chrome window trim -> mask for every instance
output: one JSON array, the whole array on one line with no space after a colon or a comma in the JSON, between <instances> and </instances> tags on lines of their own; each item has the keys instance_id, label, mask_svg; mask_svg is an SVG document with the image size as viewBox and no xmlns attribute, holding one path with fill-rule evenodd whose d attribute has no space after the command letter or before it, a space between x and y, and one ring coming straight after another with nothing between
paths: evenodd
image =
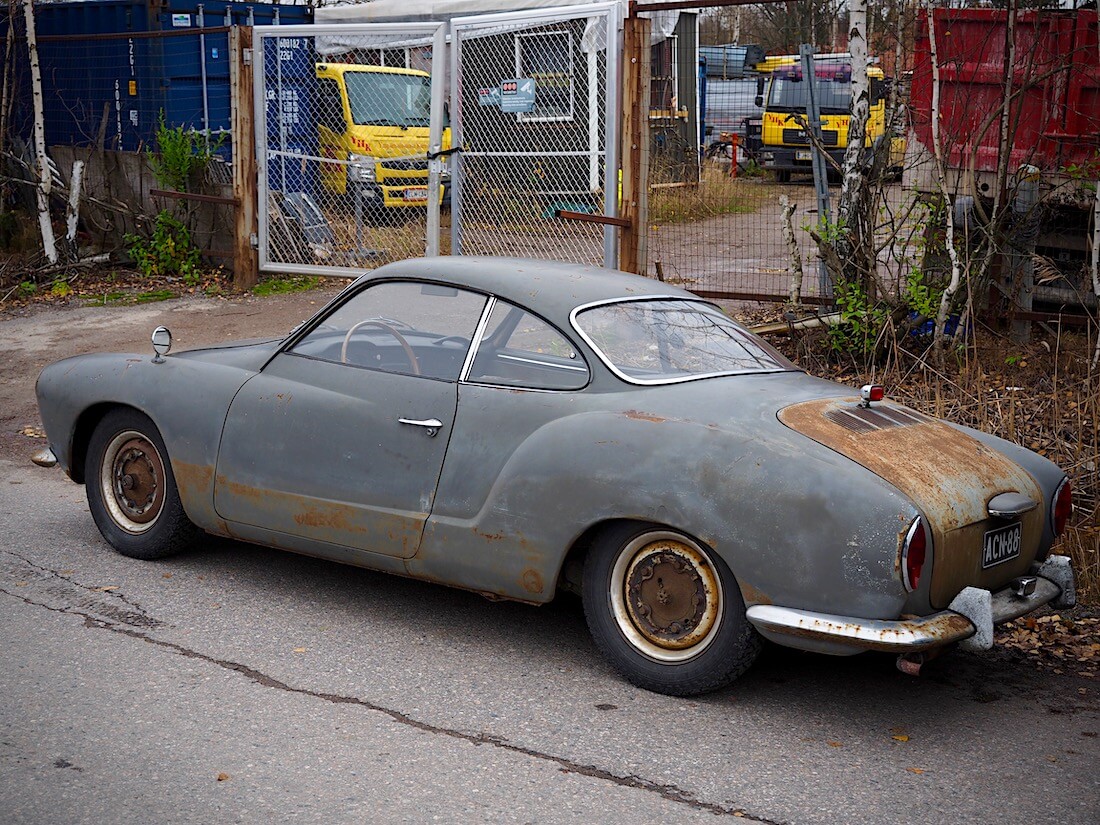
<instances>
[{"instance_id":1,"label":"chrome window trim","mask_svg":"<svg viewBox=\"0 0 1100 825\"><path fill-rule=\"evenodd\" d=\"M587 373L588 369L585 367L567 364L559 364L528 358L501 353L496 356L501 359L540 366L548 368Z\"/></svg>"},{"instance_id":2,"label":"chrome window trim","mask_svg":"<svg viewBox=\"0 0 1100 825\"><path fill-rule=\"evenodd\" d=\"M529 361L538 365L582 372L587 376L585 384L574 389L558 389L531 387L515 384L502 384L470 379L469 375L493 311L498 300L495 296L489 295L482 317L475 331L474 341L471 346L468 356L459 377L459 383L471 386L518 391L556 394L575 393L583 390L591 384L592 372L582 354L576 353L584 366L548 364L536 361ZM573 347L573 342L558 328L527 308L507 300L501 299L503 305L517 309L540 320ZM498 356L517 361L527 361L519 356Z\"/></svg>"},{"instance_id":3,"label":"chrome window trim","mask_svg":"<svg viewBox=\"0 0 1100 825\"><path fill-rule=\"evenodd\" d=\"M722 311L715 305L702 299L673 295L664 295L654 294L604 299L580 305L571 310L569 317L570 323L574 330L596 354L602 363L617 377L627 383L638 386L653 386L677 384L717 377L736 375L756 375L792 371L782 367L747 370L733 370L665 378L647 379L630 376L618 368L577 322L577 316L582 312L596 307L621 303L636 303L662 300L704 305Z\"/></svg>"},{"instance_id":4,"label":"chrome window trim","mask_svg":"<svg viewBox=\"0 0 1100 825\"><path fill-rule=\"evenodd\" d=\"M481 316L474 332L466 358L458 377L458 383L466 383L468 375L481 344L484 333L496 301L496 297L488 294Z\"/></svg>"}]
</instances>

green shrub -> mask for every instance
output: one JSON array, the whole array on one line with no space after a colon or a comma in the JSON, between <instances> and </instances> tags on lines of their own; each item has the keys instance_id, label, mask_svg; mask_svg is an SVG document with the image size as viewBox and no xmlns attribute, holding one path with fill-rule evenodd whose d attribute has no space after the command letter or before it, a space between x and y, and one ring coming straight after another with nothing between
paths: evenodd
<instances>
[{"instance_id":1,"label":"green shrub","mask_svg":"<svg viewBox=\"0 0 1100 825\"><path fill-rule=\"evenodd\" d=\"M179 276L189 285L196 285L202 280L202 271L199 260L199 251L193 244L189 230L167 210L163 210L156 216L152 236L148 239L132 234L125 236L129 253L138 269L147 277Z\"/></svg>"}]
</instances>

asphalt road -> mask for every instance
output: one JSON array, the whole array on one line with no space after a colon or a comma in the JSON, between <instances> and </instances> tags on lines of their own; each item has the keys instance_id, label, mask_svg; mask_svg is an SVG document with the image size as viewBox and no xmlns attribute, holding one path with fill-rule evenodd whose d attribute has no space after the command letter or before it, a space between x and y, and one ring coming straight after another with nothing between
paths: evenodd
<instances>
[{"instance_id":1,"label":"asphalt road","mask_svg":"<svg viewBox=\"0 0 1100 825\"><path fill-rule=\"evenodd\" d=\"M1001 653L948 655L917 680L896 672L891 657L868 655L841 660L770 648L754 669L726 691L691 701L636 690L610 670L589 640L578 601L567 597L540 609L255 547L215 540L171 560L146 564L118 556L100 540L79 488L57 471L35 468L19 454L42 443L15 437L0 450L0 818L4 823L345 822L690 822L729 816L779 823L1090 823L1100 822L1100 686L1085 678L1040 672ZM0 323L0 348L23 347L32 363L72 344L103 316L92 313L53 318L48 340ZM203 314L203 335L228 322L218 312L243 312L230 304L200 310L167 307L157 312ZM33 386L33 377L7 372L7 387ZM143 318L140 340L158 318Z\"/></svg>"},{"instance_id":2,"label":"asphalt road","mask_svg":"<svg viewBox=\"0 0 1100 825\"><path fill-rule=\"evenodd\" d=\"M578 602L568 599L544 608L486 601L476 595L231 542L214 541L172 560L144 564L120 557L103 544L87 512L82 490L58 473L0 459L0 808L5 822L119 823L321 821L708 821L725 814L782 823L1020 822L1091 823L1100 820L1100 716L1095 685L1082 678L1039 673L994 656L953 655L920 680L898 674L887 656L838 659L771 650L750 674L722 693L690 701L638 691L609 671L588 639Z\"/></svg>"}]
</instances>

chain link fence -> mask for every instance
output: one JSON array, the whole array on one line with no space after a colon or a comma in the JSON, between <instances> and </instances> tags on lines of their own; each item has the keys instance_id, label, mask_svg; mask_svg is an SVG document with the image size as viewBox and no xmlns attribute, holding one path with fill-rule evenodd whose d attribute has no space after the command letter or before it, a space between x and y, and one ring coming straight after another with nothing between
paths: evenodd
<instances>
[{"instance_id":1,"label":"chain link fence","mask_svg":"<svg viewBox=\"0 0 1100 825\"><path fill-rule=\"evenodd\" d=\"M460 197L456 211L455 240L461 254L500 254L615 266L615 229L583 219L617 214L617 26L612 7L588 6L579 10L503 15L452 22L456 137L462 147L455 178Z\"/></svg>"},{"instance_id":2,"label":"chain link fence","mask_svg":"<svg viewBox=\"0 0 1100 825\"><path fill-rule=\"evenodd\" d=\"M442 72L433 75L433 60L442 65L440 25L261 28L256 29L258 143L260 151L260 268L281 271L360 271L391 260L423 255L432 235L438 248L440 212L450 201L450 179L440 163L430 164L427 156L451 145L442 92Z\"/></svg>"}]
</instances>

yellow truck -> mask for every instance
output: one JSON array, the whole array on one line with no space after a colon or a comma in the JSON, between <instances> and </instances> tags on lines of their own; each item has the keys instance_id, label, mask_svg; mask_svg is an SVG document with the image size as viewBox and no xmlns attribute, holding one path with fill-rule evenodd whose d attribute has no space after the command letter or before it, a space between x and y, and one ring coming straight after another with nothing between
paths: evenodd
<instances>
[{"instance_id":1,"label":"yellow truck","mask_svg":"<svg viewBox=\"0 0 1100 825\"><path fill-rule=\"evenodd\" d=\"M785 62L769 65L770 74L766 83L767 93L757 99L763 109L758 152L763 168L773 171L779 183L789 181L792 173L812 173L811 141L806 131L805 113L809 99L808 85L804 80L800 62L788 57ZM822 141L832 159L841 164L847 146L851 98L851 62L816 56L814 86L822 121ZM873 66L868 69L870 85L870 114L866 130L865 145L869 147L882 138L885 128L884 74L880 68Z\"/></svg>"},{"instance_id":2,"label":"yellow truck","mask_svg":"<svg viewBox=\"0 0 1100 825\"><path fill-rule=\"evenodd\" d=\"M368 214L379 218L400 214L411 208L426 206L429 197L427 152L429 143L430 105L430 74L414 69L338 63L317 63L316 68L318 83L318 132L319 156L335 162L322 162L319 174L321 190L338 196L355 195L362 198L362 206ZM448 187L445 173L437 197L443 200ZM450 131L444 123L443 149L450 147Z\"/></svg>"}]
</instances>

